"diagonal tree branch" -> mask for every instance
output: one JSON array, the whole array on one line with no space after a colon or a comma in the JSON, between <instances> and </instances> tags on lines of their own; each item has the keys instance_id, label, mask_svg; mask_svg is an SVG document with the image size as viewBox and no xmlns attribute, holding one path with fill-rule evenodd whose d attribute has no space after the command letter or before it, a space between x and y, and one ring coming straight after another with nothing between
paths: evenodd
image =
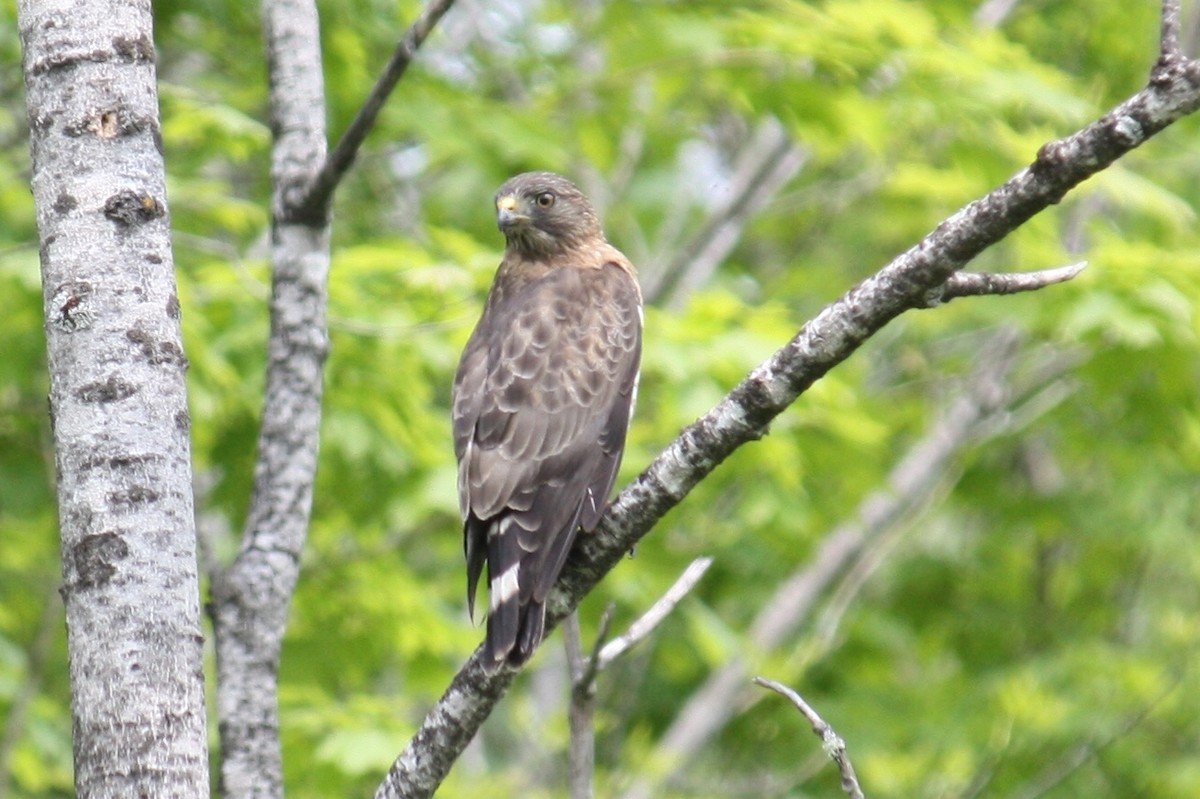
<instances>
[{"instance_id":1,"label":"diagonal tree branch","mask_svg":"<svg viewBox=\"0 0 1200 799\"><path fill-rule=\"evenodd\" d=\"M614 607L611 603L603 614L591 654L584 657L577 613L569 615L563 625L572 685L571 700L568 714L570 726L569 770L572 799L593 796L594 756L594 709L596 682L599 673L652 634L696 585L714 561L711 557L700 557L693 561L667 591L620 636L606 643Z\"/></svg>"},{"instance_id":2,"label":"diagonal tree branch","mask_svg":"<svg viewBox=\"0 0 1200 799\"><path fill-rule=\"evenodd\" d=\"M289 210L295 219L312 223L327 218L334 190L354 161L359 149L374 125L387 99L414 59L419 48L449 8L454 4L454 0L432 0L397 45L392 56L363 105L341 139L311 181L303 189L302 194L292 198L292 204Z\"/></svg>"},{"instance_id":3,"label":"diagonal tree branch","mask_svg":"<svg viewBox=\"0 0 1200 799\"><path fill-rule=\"evenodd\" d=\"M560 621L661 517L738 447L763 435L771 421L826 372L849 357L870 336L906 310L925 307L927 294L945 283L957 270L1041 211L1061 200L1068 191L1178 120L1200 108L1200 64L1164 47L1145 87L1106 115L1070 136L1043 145L1034 162L997 189L959 210L913 247L818 314L790 342L752 372L719 405L687 429L613 502L596 534L580 539L548 604L550 624ZM514 670L504 669L489 678L480 667L477 651L458 674L378 788L375 797L429 797L515 677ZM1174 2L1164 2L1167 17Z\"/></svg>"},{"instance_id":4,"label":"diagonal tree branch","mask_svg":"<svg viewBox=\"0 0 1200 799\"><path fill-rule=\"evenodd\" d=\"M594 656L594 671L602 671L651 634L655 629L693 589L712 564L713 558L705 556L694 560L658 601L635 621L625 633L604 644Z\"/></svg>"},{"instance_id":5,"label":"diagonal tree branch","mask_svg":"<svg viewBox=\"0 0 1200 799\"><path fill-rule=\"evenodd\" d=\"M643 288L645 300L651 303L661 302L671 307L680 308L695 290L706 282L737 244L750 221L802 168L809 154L791 139L782 123L774 117L768 117L759 124L737 158L729 189L720 203L713 207L698 231L685 244L670 243L663 249L674 249L674 254L663 263L646 270Z\"/></svg>"}]
</instances>

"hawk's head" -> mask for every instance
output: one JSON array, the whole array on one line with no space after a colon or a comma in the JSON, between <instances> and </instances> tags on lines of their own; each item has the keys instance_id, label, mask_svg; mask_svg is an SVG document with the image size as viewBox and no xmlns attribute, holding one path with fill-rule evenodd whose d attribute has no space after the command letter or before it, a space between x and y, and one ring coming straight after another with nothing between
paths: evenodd
<instances>
[{"instance_id":1,"label":"hawk's head","mask_svg":"<svg viewBox=\"0 0 1200 799\"><path fill-rule=\"evenodd\" d=\"M547 172L529 172L512 177L498 191L495 198L498 226L505 236L509 247L527 258L559 253L577 246L604 240L600 225L590 202L575 185L563 177Z\"/></svg>"}]
</instances>

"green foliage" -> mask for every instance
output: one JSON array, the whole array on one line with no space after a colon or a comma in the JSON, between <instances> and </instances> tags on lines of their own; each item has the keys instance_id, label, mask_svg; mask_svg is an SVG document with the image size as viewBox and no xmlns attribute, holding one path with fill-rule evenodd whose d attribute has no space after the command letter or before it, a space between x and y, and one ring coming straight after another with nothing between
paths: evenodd
<instances>
[{"instance_id":1,"label":"green foliage","mask_svg":"<svg viewBox=\"0 0 1200 799\"><path fill-rule=\"evenodd\" d=\"M405 78L338 196L330 300L331 352L313 527L284 653L281 699L288 792L297 798L368 794L482 634L467 618L447 402L454 364L481 304L501 247L488 200L503 178L529 167L572 173L592 192L627 173L603 204L608 236L651 275L698 229L758 124L778 118L808 157L801 171L755 218L713 279L675 307L649 307L642 392L622 474L630 479L669 441L833 298L914 243L944 217L1029 163L1041 144L1087 123L1139 87L1156 55L1155 3L1020 3L998 28L976 26L977 1L864 0L583 4L495 3L480 20L454 8ZM1066 770L1045 797L1194 797L1200 790L1193 721L1200 712L1194 656L1200 610L1195 474L1199 468L1200 155L1197 120L1186 120L1095 179L970 265L984 271L1032 270L1087 259L1091 266L1076 282L1026 296L966 300L898 320L702 483L583 604L586 640L611 601L618 631L650 605L696 555L715 557L708 576L653 638L600 678L598 795L615 795L639 773L667 768L654 746L703 679L734 656L801 691L845 737L869 796L1021 795ZM190 376L199 511L224 558L234 553L251 486L267 326L270 140L257 10L226 0L156 2L163 129ZM0 718L31 696L3 778L18 798L70 795L69 700L63 638L52 605L58 570L36 243L20 91L7 70L0 121L0 289L5 356L0 367ZM801 567L929 430L974 365L989 330L1015 325L1033 342L1017 373L1029 377L1044 345L1079 358L1056 398L1012 433L971 448L956 460L942 495L896 536L841 614L823 603L779 652L753 651L746 631L782 580ZM438 795L472 796L564 796L566 732L560 639L553 636ZM802 719L782 700L757 698L661 796L838 795L837 781ZM354 1L322 4L331 136L344 130L418 4ZM11 2L0 6L0 51L8 64L20 62ZM45 658L32 655L44 625L53 625Z\"/></svg>"}]
</instances>

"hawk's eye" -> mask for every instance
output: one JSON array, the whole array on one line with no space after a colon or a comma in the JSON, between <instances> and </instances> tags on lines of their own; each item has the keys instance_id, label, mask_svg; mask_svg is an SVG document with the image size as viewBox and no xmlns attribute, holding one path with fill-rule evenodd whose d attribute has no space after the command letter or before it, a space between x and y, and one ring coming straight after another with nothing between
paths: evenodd
<instances>
[{"instance_id":1,"label":"hawk's eye","mask_svg":"<svg viewBox=\"0 0 1200 799\"><path fill-rule=\"evenodd\" d=\"M536 196L535 200L538 206L542 208L550 208L555 202L555 195L550 192L544 192Z\"/></svg>"}]
</instances>

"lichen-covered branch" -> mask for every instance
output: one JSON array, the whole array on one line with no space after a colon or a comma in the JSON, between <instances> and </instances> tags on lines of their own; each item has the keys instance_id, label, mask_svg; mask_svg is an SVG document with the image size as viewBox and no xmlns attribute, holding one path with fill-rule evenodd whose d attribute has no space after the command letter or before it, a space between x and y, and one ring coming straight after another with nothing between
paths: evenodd
<instances>
[{"instance_id":1,"label":"lichen-covered branch","mask_svg":"<svg viewBox=\"0 0 1200 799\"><path fill-rule=\"evenodd\" d=\"M299 187L304 187L323 163L325 152L324 88L316 5L310 0L270 0L262 6L269 65L271 127L276 133L272 157L273 196L271 329L268 345L266 385L253 492L241 549L233 563L212 575L212 615L217 659L217 708L220 737L222 789L226 799L283 797L283 785L277 697L278 663L291 600L298 577L300 556L309 525L318 449L324 362L328 346L325 316L330 255L328 222L295 222L289 209Z\"/></svg>"},{"instance_id":2,"label":"lichen-covered branch","mask_svg":"<svg viewBox=\"0 0 1200 799\"><path fill-rule=\"evenodd\" d=\"M1084 129L1042 147L1033 162L995 190L959 210L911 248L821 312L773 356L749 374L720 404L688 428L614 501L596 534L580 539L549 602L548 624L560 621L658 520L739 446L763 436L772 420L819 378L847 358L876 331L907 310L926 307L928 297L974 257L1065 196L1067 192L1176 121L1200 108L1200 64L1165 46L1145 88ZM456 758L514 677L506 668L493 677L485 677L475 655L460 672L380 786L376 797L426 797L432 794Z\"/></svg>"}]
</instances>

